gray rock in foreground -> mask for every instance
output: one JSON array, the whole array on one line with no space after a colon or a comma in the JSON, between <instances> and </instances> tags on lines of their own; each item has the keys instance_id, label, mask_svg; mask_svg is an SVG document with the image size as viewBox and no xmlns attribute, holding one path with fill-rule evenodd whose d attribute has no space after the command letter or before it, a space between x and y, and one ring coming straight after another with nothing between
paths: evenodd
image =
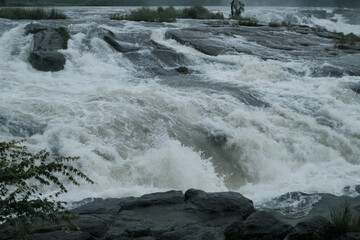
<instances>
[{"instance_id":1,"label":"gray rock in foreground","mask_svg":"<svg viewBox=\"0 0 360 240\"><path fill-rule=\"evenodd\" d=\"M66 62L64 55L57 51L59 50L67 48L67 44L68 38L66 30L60 28L56 28L34 24L30 24L25 27L25 35L34 34L34 41L33 48L28 60L32 66L36 69L40 71L58 71L63 70Z\"/></svg>"},{"instance_id":2,"label":"gray rock in foreground","mask_svg":"<svg viewBox=\"0 0 360 240\"><path fill-rule=\"evenodd\" d=\"M326 194L321 194L321 200L314 204L310 213L304 216L292 218L272 211L255 211L252 201L246 198L239 193L233 192L207 193L200 190L191 189L183 193L179 191L173 191L148 194L141 197L136 197L105 199L86 199L79 203L83 205L73 210L79 216L73 219L73 227L66 222L58 224L42 223L33 228L33 234L30 239L37 240L101 240L136 239L149 240L153 239L176 240L200 239L213 240L292 240L304 239L311 240L336 240L359 239L359 233L340 233L335 231L335 226L329 219L330 206L341 204L344 200L348 202L352 213L356 214L360 208L359 197L337 196ZM68 228L72 231L68 233L62 230ZM324 205L328 206L326 211Z\"/></svg>"}]
</instances>

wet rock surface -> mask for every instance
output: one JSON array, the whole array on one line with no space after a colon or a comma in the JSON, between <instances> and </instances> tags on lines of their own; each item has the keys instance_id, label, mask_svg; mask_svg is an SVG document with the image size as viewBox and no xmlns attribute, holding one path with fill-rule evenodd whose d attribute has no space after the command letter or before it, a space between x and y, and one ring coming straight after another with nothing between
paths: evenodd
<instances>
[{"instance_id":1,"label":"wet rock surface","mask_svg":"<svg viewBox=\"0 0 360 240\"><path fill-rule=\"evenodd\" d=\"M360 49L360 42L358 41L351 46L345 43L345 47L337 47L337 42L341 40L342 35L338 33L329 32L323 29L311 28L307 26L286 26L275 27L263 26L251 27L243 26L212 25L202 27L178 29L171 29L166 32L165 37L169 39L173 39L182 44L190 46L204 54L212 56L217 56L223 54L237 54L235 53L254 55L265 60L271 59L282 61L286 61L290 58L294 60L300 60L304 59L314 61L314 76L339 77L345 75L360 75L359 57Z\"/></svg>"},{"instance_id":2,"label":"wet rock surface","mask_svg":"<svg viewBox=\"0 0 360 240\"><path fill-rule=\"evenodd\" d=\"M63 54L57 51L59 50L67 48L68 34L64 28L56 28L35 24L30 24L25 27L25 35L34 34L34 39L33 48L28 59L31 65L36 69L40 71L51 71L53 72L63 70L66 60Z\"/></svg>"},{"instance_id":3,"label":"wet rock surface","mask_svg":"<svg viewBox=\"0 0 360 240\"><path fill-rule=\"evenodd\" d=\"M317 240L321 239L332 240L338 239L345 240L359 239L359 233L337 233L330 217L331 208L339 207L347 201L353 214L360 213L360 197L335 196L328 194L320 194L322 198L317 203L313 204L309 214L296 218L270 210L255 210L252 201L235 192L208 193L200 190L190 189L184 193L180 191L173 191L149 194L139 197L134 197L106 199L86 199L79 203L81 206L73 210L79 216L72 220L77 229L64 222L58 225L52 224L42 224L34 228L33 240L51 239L81 240L100 239L105 240L124 239L175 239L215 239L237 240L248 239L295 240L300 239ZM66 226L71 229L71 233L65 233L62 229Z\"/></svg>"},{"instance_id":4,"label":"wet rock surface","mask_svg":"<svg viewBox=\"0 0 360 240\"><path fill-rule=\"evenodd\" d=\"M29 116L17 113L14 112L10 113L5 109L0 109L0 130L1 130L10 134L15 137L19 137L23 138L30 137L36 134L42 134L47 125L43 124L42 124L35 121Z\"/></svg>"}]
</instances>

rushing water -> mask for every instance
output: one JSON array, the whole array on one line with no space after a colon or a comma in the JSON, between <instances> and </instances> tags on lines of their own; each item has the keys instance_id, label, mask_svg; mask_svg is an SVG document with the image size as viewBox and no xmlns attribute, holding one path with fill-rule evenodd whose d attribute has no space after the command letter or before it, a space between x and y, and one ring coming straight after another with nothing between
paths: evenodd
<instances>
[{"instance_id":1,"label":"rushing water","mask_svg":"<svg viewBox=\"0 0 360 240\"><path fill-rule=\"evenodd\" d=\"M32 150L47 149L56 155L81 156L80 160L74 164L96 181L96 185L83 184L80 188L69 186L70 192L61 198L65 200L78 200L88 197L119 197L175 189L197 188L209 191L235 190L258 202L292 191L340 193L346 185L360 184L360 96L349 89L349 85L359 83L359 76L330 77L314 77L309 73L312 63L308 60L266 61L251 55L222 55L215 57L207 56L189 47L165 38L165 30L199 25L200 21L184 20L169 24L154 24L112 21L108 20L109 13L127 10L131 8L90 8L61 8L71 18L63 21L43 21L44 25L67 25L72 34L68 49L63 51L67 60L64 70L56 73L40 72L33 69L26 60L32 45L32 36L24 36L24 27L29 21L13 21L0 19L0 140L28 137L27 143ZM92 37L91 33L99 28L108 29L114 32L131 34L151 31L152 40L185 55L193 74L176 76L155 76L114 50L100 38ZM359 10L288 8L267 8L256 7L247 9L245 15L258 17L262 22L285 21L313 26L317 25L333 30L360 34ZM246 94L255 95L269 106L256 106L243 100ZM228 15L228 7L210 7L214 11L221 11ZM51 192L52 188L44 188L44 192ZM293 72L304 72L301 76Z\"/></svg>"}]
</instances>

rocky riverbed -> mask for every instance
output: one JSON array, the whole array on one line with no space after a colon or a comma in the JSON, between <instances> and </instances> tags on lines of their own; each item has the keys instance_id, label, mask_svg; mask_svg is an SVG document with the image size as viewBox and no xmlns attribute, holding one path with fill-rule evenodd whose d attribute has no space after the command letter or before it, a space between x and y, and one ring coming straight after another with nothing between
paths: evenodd
<instances>
[{"instance_id":1,"label":"rocky riverbed","mask_svg":"<svg viewBox=\"0 0 360 240\"><path fill-rule=\"evenodd\" d=\"M353 215L360 214L360 197L336 196L329 194L315 194L319 197L318 202L312 204L310 212L303 216L294 217L274 211L255 210L252 200L246 198L239 193L231 192L208 193L200 190L190 189L184 193L180 191L172 191L149 194L139 197L135 197L104 199L86 199L76 204L81 206L72 210L79 215L73 221L76 227L63 223L59 225L44 223L35 227L31 239L36 240L49 240L53 239L72 240L121 240L132 239L153 240L157 239L172 240L204 239L211 240L249 240L305 240L329 240L333 239L342 240L360 240L360 233L338 233L331 219L331 211L337 210L347 203ZM63 230L66 225L71 231L67 233ZM356 188L360 195L360 185ZM303 193L288 193L294 195Z\"/></svg>"}]
</instances>

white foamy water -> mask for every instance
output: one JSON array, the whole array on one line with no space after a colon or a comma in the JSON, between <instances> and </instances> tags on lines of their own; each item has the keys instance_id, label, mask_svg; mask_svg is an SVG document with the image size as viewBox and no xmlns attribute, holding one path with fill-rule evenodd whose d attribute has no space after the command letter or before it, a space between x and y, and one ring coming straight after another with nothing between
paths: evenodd
<instances>
[{"instance_id":1,"label":"white foamy water","mask_svg":"<svg viewBox=\"0 0 360 240\"><path fill-rule=\"evenodd\" d=\"M56 155L80 156L80 160L73 164L95 181L95 185L84 184L79 188L70 185L68 194L62 196L62 200L80 200L87 197L120 197L176 189L198 188L208 191L237 191L258 202L291 191L341 193L346 185L360 184L360 97L348 87L359 82L360 77L355 76L333 77L312 77L311 72L312 62L289 60L285 62L265 60L249 55L223 55L215 57L206 56L190 47L165 38L166 29L198 25L197 21L187 20L172 24L150 24L107 21L107 13L122 9L104 8L63 9L73 18L60 23L46 22L50 24L67 24L72 34L68 49L63 51L67 60L64 70L56 73L45 73L34 70L26 60L32 45L32 36L23 37L26 21L11 23L1 19L0 56L0 124L0 136L3 141L28 136L27 145L33 150L47 149ZM187 57L191 75L169 76L152 75L146 65L135 64L128 56L115 51L98 36L91 34L98 29L108 29L116 33L132 34L149 32L151 39ZM284 15L275 11L266 16L260 8L250 8L246 14L263 15L265 22ZM325 21L310 16L311 23L327 27ZM249 103L252 96L267 104L267 107ZM343 17L335 16L340 19L335 27L342 28ZM139 55L147 57L148 49L142 49ZM298 18L293 9L283 9ZM359 25L346 24L357 30ZM44 192L51 193L51 188L44 188ZM225 8L213 8L214 11L221 10L225 12ZM14 128L21 128L20 134L15 132ZM240 43L249 44L243 39L238 39ZM78 14L85 18L75 18ZM35 134L28 134L31 129Z\"/></svg>"}]
</instances>

